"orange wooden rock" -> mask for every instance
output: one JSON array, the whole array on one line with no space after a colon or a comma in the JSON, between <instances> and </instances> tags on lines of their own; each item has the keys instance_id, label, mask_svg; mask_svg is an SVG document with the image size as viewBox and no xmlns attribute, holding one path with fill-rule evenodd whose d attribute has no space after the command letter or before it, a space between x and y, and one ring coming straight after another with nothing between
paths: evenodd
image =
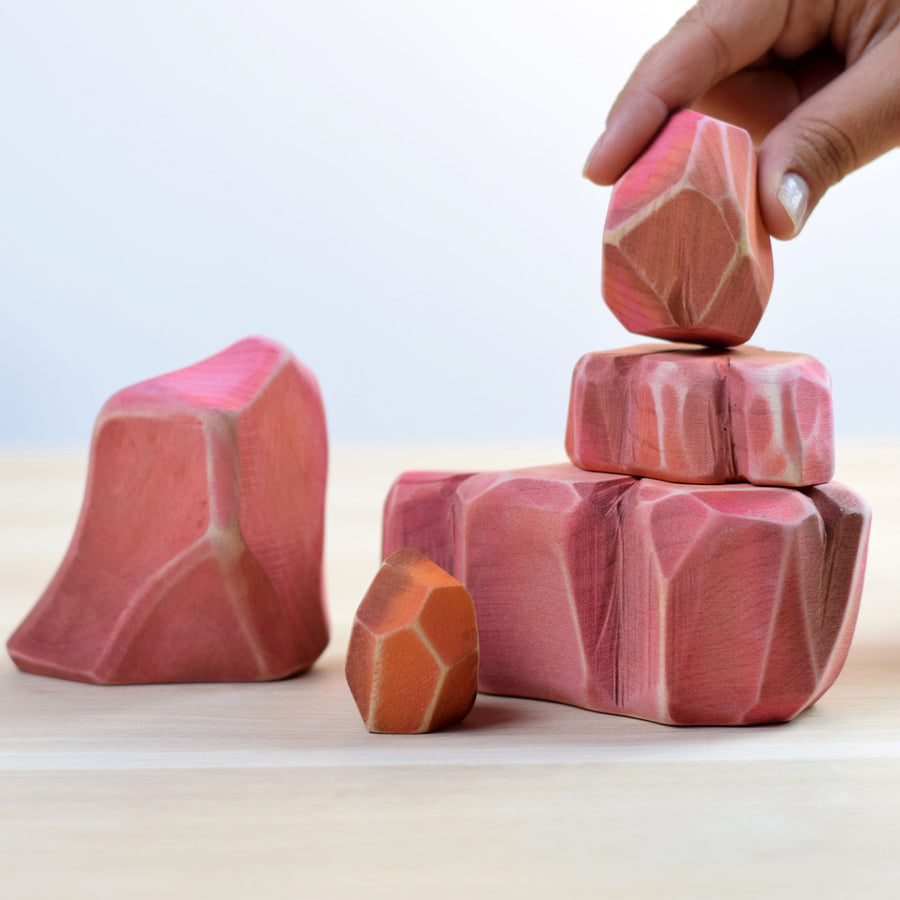
<instances>
[{"instance_id":1,"label":"orange wooden rock","mask_svg":"<svg viewBox=\"0 0 900 900\"><path fill-rule=\"evenodd\" d=\"M353 624L346 662L346 678L366 727L373 733L426 733L462 722L475 702L478 671L478 637L473 601L462 584L421 553L406 547L395 552L382 565L360 605Z\"/></svg>"},{"instance_id":2,"label":"orange wooden rock","mask_svg":"<svg viewBox=\"0 0 900 900\"><path fill-rule=\"evenodd\" d=\"M611 310L629 331L659 338L716 345L737 345L750 339L768 302L773 282L773 266L770 239L761 222L757 199L756 157L749 134L741 129L685 109L672 116L653 142L617 182L612 192L604 233L603 256L603 298Z\"/></svg>"}]
</instances>

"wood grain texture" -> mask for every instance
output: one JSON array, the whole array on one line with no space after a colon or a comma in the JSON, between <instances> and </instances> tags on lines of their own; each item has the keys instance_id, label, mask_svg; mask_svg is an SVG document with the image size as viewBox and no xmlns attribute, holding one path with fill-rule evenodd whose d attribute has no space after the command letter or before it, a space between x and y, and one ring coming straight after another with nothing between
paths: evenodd
<instances>
[{"instance_id":1,"label":"wood grain texture","mask_svg":"<svg viewBox=\"0 0 900 900\"><path fill-rule=\"evenodd\" d=\"M581 468L663 479L674 482L712 484L745 481L759 485L804 486L831 481L834 471L834 427L830 376L822 364L806 354L770 351L747 347L713 350L682 344L645 344L621 349L590 353L580 358L573 373L565 446L571 461Z\"/></svg>"},{"instance_id":2,"label":"wood grain texture","mask_svg":"<svg viewBox=\"0 0 900 900\"><path fill-rule=\"evenodd\" d=\"M481 653L479 688L485 692L538 698L679 725L737 725L790 720L827 691L843 664L857 616L871 513L866 503L849 489L833 483L803 491L750 485L689 485L585 471L564 465L476 474L465 479L414 472L395 481L385 505L384 554L412 544L419 535L415 522L432 521L426 541L473 596L477 615ZM455 493L448 499L445 478L454 479ZM410 534L403 528L408 515L415 524Z\"/></svg>"},{"instance_id":3,"label":"wood grain texture","mask_svg":"<svg viewBox=\"0 0 900 900\"><path fill-rule=\"evenodd\" d=\"M310 667L329 639L321 584L327 443L323 406L315 378L285 348L264 339L247 339L194 366L132 386L115 394L99 413L94 432L83 509L68 550L54 579L7 644L15 663L25 671L104 684L180 681L236 681L281 678Z\"/></svg>"},{"instance_id":4,"label":"wood grain texture","mask_svg":"<svg viewBox=\"0 0 900 900\"><path fill-rule=\"evenodd\" d=\"M737 345L750 339L767 305L773 282L773 263L769 236L763 227L757 201L756 156L749 134L741 129L686 109L673 114L649 147L617 181L611 195L603 239L603 298L610 309L629 331L654 337L714 345Z\"/></svg>"}]
</instances>

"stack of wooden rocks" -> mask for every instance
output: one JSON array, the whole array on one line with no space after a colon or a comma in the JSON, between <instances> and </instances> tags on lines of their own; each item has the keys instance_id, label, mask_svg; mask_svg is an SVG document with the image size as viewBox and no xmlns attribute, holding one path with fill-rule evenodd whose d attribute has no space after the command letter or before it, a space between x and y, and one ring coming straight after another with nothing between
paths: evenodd
<instances>
[{"instance_id":1,"label":"stack of wooden rocks","mask_svg":"<svg viewBox=\"0 0 900 900\"><path fill-rule=\"evenodd\" d=\"M835 482L830 380L822 365L808 356L738 347L754 333L773 284L771 249L756 206L756 157L746 132L685 110L674 117L613 190L604 243L604 300L630 331L685 343L653 344L589 354L576 364L565 445L572 463L493 473L410 472L397 479L386 501L383 553L412 546L465 583L475 604L480 646L479 688L487 692L545 699L672 724L746 724L789 720L814 703L835 680L845 660L858 611L869 526L868 506L854 492Z\"/></svg>"}]
</instances>

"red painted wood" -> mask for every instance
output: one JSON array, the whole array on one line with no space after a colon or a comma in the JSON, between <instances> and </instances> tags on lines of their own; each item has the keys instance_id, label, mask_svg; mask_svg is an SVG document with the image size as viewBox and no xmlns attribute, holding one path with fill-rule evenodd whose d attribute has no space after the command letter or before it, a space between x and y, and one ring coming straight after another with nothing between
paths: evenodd
<instances>
[{"instance_id":1,"label":"red painted wood","mask_svg":"<svg viewBox=\"0 0 900 900\"><path fill-rule=\"evenodd\" d=\"M768 302L774 278L770 239L763 226L757 204L756 157L750 137L744 130L685 109L673 115L647 150L620 178L612 192L604 233L603 254L603 297L610 309L629 331L655 337L714 345L737 345L750 339Z\"/></svg>"},{"instance_id":2,"label":"red painted wood","mask_svg":"<svg viewBox=\"0 0 900 900\"><path fill-rule=\"evenodd\" d=\"M719 351L681 344L649 344L585 355L577 364L573 377L565 447L572 462L584 469L653 477L675 482L711 484L744 481L764 485L802 486L828 482L834 474L834 433L830 377L822 364L810 356L745 347Z\"/></svg>"},{"instance_id":3,"label":"red painted wood","mask_svg":"<svg viewBox=\"0 0 900 900\"><path fill-rule=\"evenodd\" d=\"M49 587L9 641L8 649L17 666L24 671L104 684L155 682L264 680L284 677L308 668L327 645L328 635L321 576L327 441L323 407L315 377L284 348L264 339L247 339L198 364L121 390L105 404L95 425L84 506L69 550Z\"/></svg>"},{"instance_id":4,"label":"red painted wood","mask_svg":"<svg viewBox=\"0 0 900 900\"><path fill-rule=\"evenodd\" d=\"M835 482L802 490L748 485L690 485L590 472L564 464L463 477L411 472L395 481L385 505L385 555L424 536L419 523L433 520L425 538L470 593L476 608L481 654L479 685L482 691L559 701L596 710L682 725L735 725L788 720L813 703L832 683L842 667L856 620L868 538L869 510L862 498Z\"/></svg>"},{"instance_id":5,"label":"red painted wood","mask_svg":"<svg viewBox=\"0 0 900 900\"><path fill-rule=\"evenodd\" d=\"M471 597L460 582L415 549L401 548L386 559L358 608L352 628L345 669L349 687L368 731L382 733L428 733L461 722L472 708L476 697L479 650L475 613Z\"/></svg>"}]
</instances>

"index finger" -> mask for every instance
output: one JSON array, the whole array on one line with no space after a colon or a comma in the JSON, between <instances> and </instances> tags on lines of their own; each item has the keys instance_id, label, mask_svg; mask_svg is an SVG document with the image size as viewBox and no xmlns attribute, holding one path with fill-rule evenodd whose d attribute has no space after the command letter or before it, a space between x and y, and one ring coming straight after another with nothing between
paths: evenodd
<instances>
[{"instance_id":1,"label":"index finger","mask_svg":"<svg viewBox=\"0 0 900 900\"><path fill-rule=\"evenodd\" d=\"M606 130L592 150L584 169L584 176L598 184L611 185L641 152L672 111L692 104L716 83L755 61L775 44L787 21L791 0L747 0L735 3L724 0L702 0L680 19L668 34L644 55L615 101L607 118Z\"/></svg>"}]
</instances>

